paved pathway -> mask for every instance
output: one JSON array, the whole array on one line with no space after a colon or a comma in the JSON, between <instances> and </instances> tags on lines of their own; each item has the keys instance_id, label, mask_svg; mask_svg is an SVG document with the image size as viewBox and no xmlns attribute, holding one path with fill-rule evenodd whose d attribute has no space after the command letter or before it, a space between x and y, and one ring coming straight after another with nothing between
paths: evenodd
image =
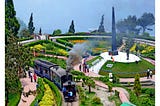
<instances>
[{"instance_id":1,"label":"paved pathway","mask_svg":"<svg viewBox=\"0 0 160 106\"><path fill-rule=\"evenodd\" d=\"M36 90L36 84L38 83L34 82L31 82L30 78L27 76L27 78L21 78L20 80L23 87L24 88L22 92L23 92L28 92L29 90L33 91ZM30 106L30 105L35 98L37 96L31 95L27 96L29 97L24 97L23 93L21 95L21 97L20 101L18 105L19 106Z\"/></svg>"}]
</instances>

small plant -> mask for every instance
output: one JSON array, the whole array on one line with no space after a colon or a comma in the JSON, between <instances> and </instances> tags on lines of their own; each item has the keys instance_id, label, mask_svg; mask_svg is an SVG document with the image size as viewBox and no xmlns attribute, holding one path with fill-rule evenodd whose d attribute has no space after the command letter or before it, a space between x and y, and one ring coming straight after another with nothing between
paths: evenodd
<instances>
[{"instance_id":1,"label":"small plant","mask_svg":"<svg viewBox=\"0 0 160 106\"><path fill-rule=\"evenodd\" d=\"M93 103L97 104L101 104L101 101L99 97L95 96L92 101Z\"/></svg>"}]
</instances>

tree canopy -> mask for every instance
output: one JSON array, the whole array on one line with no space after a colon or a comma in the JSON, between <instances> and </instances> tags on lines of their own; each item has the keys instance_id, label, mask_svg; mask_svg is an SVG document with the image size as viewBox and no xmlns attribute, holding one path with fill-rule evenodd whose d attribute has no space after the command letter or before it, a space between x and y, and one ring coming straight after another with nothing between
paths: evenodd
<instances>
[{"instance_id":1,"label":"tree canopy","mask_svg":"<svg viewBox=\"0 0 160 106\"><path fill-rule=\"evenodd\" d=\"M71 33L75 33L74 24L74 22L73 19L69 28L69 31L67 32Z\"/></svg>"},{"instance_id":2,"label":"tree canopy","mask_svg":"<svg viewBox=\"0 0 160 106\"><path fill-rule=\"evenodd\" d=\"M6 39L5 48L5 88L6 106L9 100L9 94L15 94L21 92L21 86L19 78L20 77L20 73L23 73L24 75L24 70L28 68L29 67L27 67L30 62L31 58L31 56L29 48L27 48L19 44L17 35L19 28L19 24L15 16L16 14L15 9L14 11L13 1L11 0L6 0L5 3L5 9L6 7L5 14L5 21L6 19L5 26L5 35Z\"/></svg>"},{"instance_id":3,"label":"tree canopy","mask_svg":"<svg viewBox=\"0 0 160 106\"><path fill-rule=\"evenodd\" d=\"M144 33L146 29L151 30L151 29L146 27L151 26L155 24L155 18L153 14L151 13L144 13L138 20L138 25L142 27L143 29L143 33Z\"/></svg>"},{"instance_id":4,"label":"tree canopy","mask_svg":"<svg viewBox=\"0 0 160 106\"><path fill-rule=\"evenodd\" d=\"M145 29L149 30L153 30L147 27L151 26L155 24L155 19L153 14L151 13L145 13L139 18L137 18L134 14L133 16L129 15L127 18L123 19L122 19L116 23L117 30L121 33L130 33L139 34L140 30L142 30L144 34L144 32L147 30Z\"/></svg>"},{"instance_id":5,"label":"tree canopy","mask_svg":"<svg viewBox=\"0 0 160 106\"><path fill-rule=\"evenodd\" d=\"M5 0L5 44L9 43L8 42L9 37L11 36L10 33L14 34L13 35L13 36L17 36L19 28L20 28L20 26L17 19L16 18L16 11L14 9L13 1L11 0Z\"/></svg>"},{"instance_id":6,"label":"tree canopy","mask_svg":"<svg viewBox=\"0 0 160 106\"><path fill-rule=\"evenodd\" d=\"M28 28L30 35L34 34L35 26L34 28L33 21L33 14L32 12L29 20L28 27Z\"/></svg>"}]
</instances>

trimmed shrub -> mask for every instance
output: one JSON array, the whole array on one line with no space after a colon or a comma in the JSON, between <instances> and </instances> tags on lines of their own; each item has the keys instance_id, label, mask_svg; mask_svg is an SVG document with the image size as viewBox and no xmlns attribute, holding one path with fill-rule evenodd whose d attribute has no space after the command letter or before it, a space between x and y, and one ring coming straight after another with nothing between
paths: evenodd
<instances>
[{"instance_id":1,"label":"trimmed shrub","mask_svg":"<svg viewBox=\"0 0 160 106\"><path fill-rule=\"evenodd\" d=\"M93 103L97 104L101 104L101 99L99 97L95 96L92 101Z\"/></svg>"},{"instance_id":2,"label":"trimmed shrub","mask_svg":"<svg viewBox=\"0 0 160 106\"><path fill-rule=\"evenodd\" d=\"M47 83L48 84L54 93L55 94L55 98L57 106L61 106L62 104L62 97L59 90L56 85L52 82L45 78L44 80L46 84Z\"/></svg>"},{"instance_id":3,"label":"trimmed shrub","mask_svg":"<svg viewBox=\"0 0 160 106\"><path fill-rule=\"evenodd\" d=\"M44 91L45 87L44 89L43 79L42 78L38 78L38 82L36 83L38 83L37 94L35 99L31 104L31 106L34 106L35 105L37 101L41 101L41 100L44 95Z\"/></svg>"}]
</instances>

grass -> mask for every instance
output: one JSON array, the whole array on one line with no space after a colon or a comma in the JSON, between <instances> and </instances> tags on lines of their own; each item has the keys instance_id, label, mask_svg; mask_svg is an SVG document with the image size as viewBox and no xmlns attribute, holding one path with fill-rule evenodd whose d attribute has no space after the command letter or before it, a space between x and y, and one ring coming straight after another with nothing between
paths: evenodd
<instances>
[{"instance_id":1,"label":"grass","mask_svg":"<svg viewBox=\"0 0 160 106\"><path fill-rule=\"evenodd\" d=\"M100 104L93 103L93 99L96 95L95 92L88 93L90 92L86 91L85 93L86 95L85 102L83 103L81 102L80 106L102 106L104 105Z\"/></svg>"},{"instance_id":2,"label":"grass","mask_svg":"<svg viewBox=\"0 0 160 106\"><path fill-rule=\"evenodd\" d=\"M115 101L116 106L120 106L122 104L118 96L116 95L112 95L114 96L110 96L108 99L111 101Z\"/></svg>"},{"instance_id":3,"label":"grass","mask_svg":"<svg viewBox=\"0 0 160 106\"><path fill-rule=\"evenodd\" d=\"M87 64L91 67L92 66L92 62L93 62L98 59L100 59L101 61L102 57L100 56L96 56L96 57L88 61L87 60Z\"/></svg>"},{"instance_id":4,"label":"grass","mask_svg":"<svg viewBox=\"0 0 160 106\"><path fill-rule=\"evenodd\" d=\"M108 75L108 71L109 73L110 71L114 74L115 74L119 77L136 77L134 76L138 73L142 76L146 76L146 72L148 68L152 69L153 71L155 68L155 66L148 62L142 59L142 61L138 62L138 64L134 62L132 63L123 63L117 62L113 63L112 61L108 61L104 64L100 70L99 74L104 75ZM109 68L105 66L108 64L113 64L113 67Z\"/></svg>"}]
</instances>

